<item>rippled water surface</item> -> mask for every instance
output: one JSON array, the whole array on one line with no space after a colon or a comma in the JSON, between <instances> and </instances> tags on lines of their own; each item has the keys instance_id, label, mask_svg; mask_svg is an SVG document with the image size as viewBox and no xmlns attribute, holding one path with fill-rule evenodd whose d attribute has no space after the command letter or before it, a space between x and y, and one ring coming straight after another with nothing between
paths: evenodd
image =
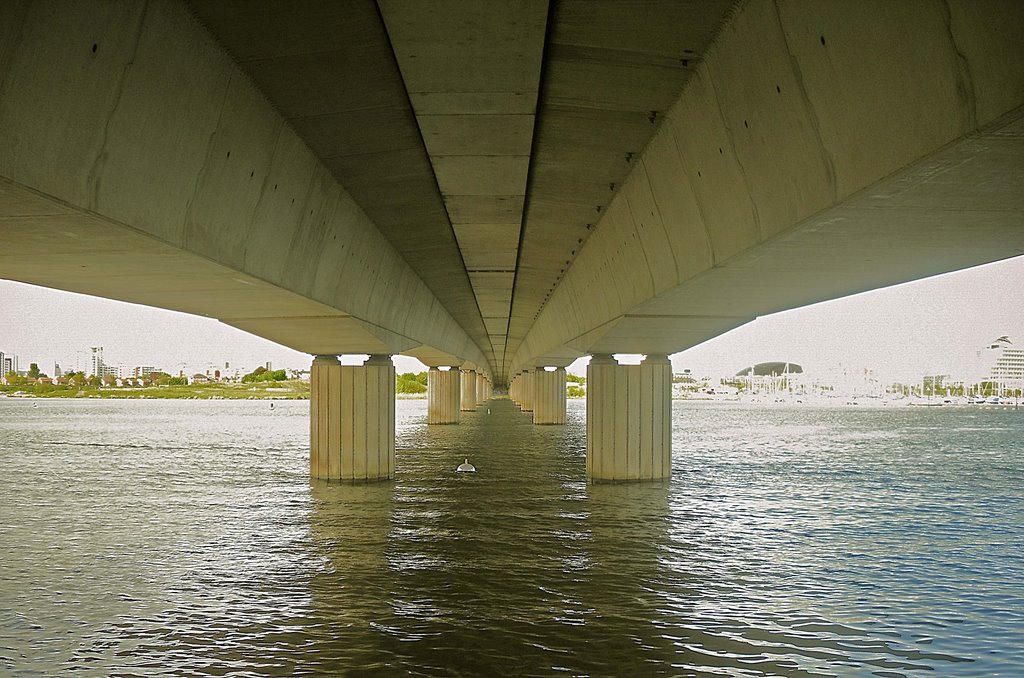
<instances>
[{"instance_id":1,"label":"rippled water surface","mask_svg":"<svg viewBox=\"0 0 1024 678\"><path fill-rule=\"evenodd\" d=\"M308 403L168 401L41 401L0 399L0 675L182 675L666 675L785 676L1020 675L1024 660L1024 412L969 409L755 409L733 404L675 404L673 480L655 485L587 485L584 479L583 403L570 401L570 425L537 428L506 399L464 414L462 426L427 426L424 401L399 401L396 481L369 485L310 484L307 471ZM480 471L476 476L456 475L453 468L467 455Z\"/></svg>"}]
</instances>

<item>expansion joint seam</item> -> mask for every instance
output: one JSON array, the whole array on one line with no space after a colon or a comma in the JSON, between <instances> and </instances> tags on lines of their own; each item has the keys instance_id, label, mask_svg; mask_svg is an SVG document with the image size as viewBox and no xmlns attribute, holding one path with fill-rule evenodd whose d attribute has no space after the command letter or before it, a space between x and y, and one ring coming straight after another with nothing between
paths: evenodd
<instances>
[{"instance_id":1,"label":"expansion joint seam","mask_svg":"<svg viewBox=\"0 0 1024 678\"><path fill-rule=\"evenodd\" d=\"M189 251L195 251L188 247L189 241L189 225L191 221L194 202L199 193L200 188L203 184L210 167L218 132L221 128L222 122L233 80L235 76L235 71L231 70L228 75L218 112L217 120L207 140L205 156L200 170L196 173L194 182L190 190L182 225L182 246Z\"/></svg>"},{"instance_id":2,"label":"expansion joint seam","mask_svg":"<svg viewBox=\"0 0 1024 678\"><path fill-rule=\"evenodd\" d=\"M958 44L953 26L952 9L948 0L941 3L944 23L952 49L956 57L957 65L956 82L957 92L963 106L962 110L966 117L963 132L968 133L977 129L978 121L977 99L974 82L969 60Z\"/></svg>"},{"instance_id":3,"label":"expansion joint seam","mask_svg":"<svg viewBox=\"0 0 1024 678\"><path fill-rule=\"evenodd\" d=\"M98 212L101 178L107 159L107 148L113 122L121 105L130 71L136 59L145 25L149 5L148 1L143 3L138 16L130 58L122 67L115 88L112 107L104 123L100 139L98 151L86 177L86 192L89 201L88 208Z\"/></svg>"},{"instance_id":4,"label":"expansion joint seam","mask_svg":"<svg viewBox=\"0 0 1024 678\"><path fill-rule=\"evenodd\" d=\"M265 172L262 180L258 198L252 212L251 217L247 226L247 230L251 232L256 223L256 218L267 192L267 188L271 179L282 140L283 133L288 128L286 123L283 118L280 118L274 138L273 150L269 159L267 167L268 171ZM246 268L249 268L249 245L250 239L246 238L242 246L242 253L241 260Z\"/></svg>"},{"instance_id":5,"label":"expansion joint seam","mask_svg":"<svg viewBox=\"0 0 1024 678\"><path fill-rule=\"evenodd\" d=\"M668 132L672 137L672 142L678 156L683 173L694 199L694 204L700 218L703 234L711 262L712 268L718 263L714 242L710 232L706 210L701 196L692 177L687 171L683 160L685 155L680 147L675 132L667 125ZM705 64L705 71L709 70Z\"/></svg>"},{"instance_id":6,"label":"expansion joint seam","mask_svg":"<svg viewBox=\"0 0 1024 678\"><path fill-rule=\"evenodd\" d=\"M653 294L657 294L658 290L651 265L644 243L643 238L639 236L639 230L637 227L639 223L635 211L628 198L623 191L622 195L626 209L629 211L634 230L637 234L638 238L639 248L644 258L644 261Z\"/></svg>"},{"instance_id":7,"label":"expansion joint seam","mask_svg":"<svg viewBox=\"0 0 1024 678\"><path fill-rule=\"evenodd\" d=\"M791 48L789 40L778 5L778 0L775 0L772 5L781 37L784 43L795 81L805 109L821 153L821 157L827 173L827 181L831 191L831 200L833 205L838 203L838 180L834 158L826 145L822 134L820 118L807 91L802 71L797 58Z\"/></svg>"},{"instance_id":8,"label":"expansion joint seam","mask_svg":"<svg viewBox=\"0 0 1024 678\"><path fill-rule=\"evenodd\" d=\"M728 146L732 157L735 161L740 173L751 209L755 228L760 242L764 239L761 227L761 220L757 204L754 199L750 180L746 169L737 151L736 140L724 111L715 78L709 67L708 72L708 81L714 93L714 99L719 118L728 140Z\"/></svg>"},{"instance_id":9,"label":"expansion joint seam","mask_svg":"<svg viewBox=\"0 0 1024 678\"><path fill-rule=\"evenodd\" d=\"M671 240L669 237L669 229L665 222L662 208L655 193L648 168L643 157L639 163L644 175L644 179L649 187L653 204L663 231L670 244L668 249L672 259L677 281L679 280L679 263L674 248L671 247Z\"/></svg>"}]
</instances>

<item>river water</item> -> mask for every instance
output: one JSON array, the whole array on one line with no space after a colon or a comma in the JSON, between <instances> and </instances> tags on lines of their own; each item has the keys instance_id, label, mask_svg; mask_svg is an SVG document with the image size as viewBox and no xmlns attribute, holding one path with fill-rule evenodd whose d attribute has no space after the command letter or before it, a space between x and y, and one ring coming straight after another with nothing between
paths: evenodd
<instances>
[{"instance_id":1,"label":"river water","mask_svg":"<svg viewBox=\"0 0 1024 678\"><path fill-rule=\"evenodd\" d=\"M942 408L840 409L677 403L674 408L674 473L669 483L640 485L586 484L583 402L570 401L568 426L536 427L506 399L464 415L460 426L426 426L425 401L398 401L396 481L369 485L310 484L307 466L307 402L4 400L0 412L0 675L402 675L785 676L1021 675L1024 658L1024 411ZM480 470L474 477L453 472L465 456Z\"/></svg>"}]
</instances>

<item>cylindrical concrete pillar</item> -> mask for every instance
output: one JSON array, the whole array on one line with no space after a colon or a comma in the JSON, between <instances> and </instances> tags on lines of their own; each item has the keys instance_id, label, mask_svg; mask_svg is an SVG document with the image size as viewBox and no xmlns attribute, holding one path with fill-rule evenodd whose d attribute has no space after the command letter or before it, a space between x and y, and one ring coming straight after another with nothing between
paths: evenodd
<instances>
[{"instance_id":1,"label":"cylindrical concrete pillar","mask_svg":"<svg viewBox=\"0 0 1024 678\"><path fill-rule=\"evenodd\" d=\"M566 424L566 374L565 369L560 367L553 371L547 371L541 367L534 372L535 386L534 424Z\"/></svg>"},{"instance_id":2,"label":"cylindrical concrete pillar","mask_svg":"<svg viewBox=\"0 0 1024 678\"><path fill-rule=\"evenodd\" d=\"M477 374L473 371L466 370L460 373L460 378L461 382L460 389L460 407L462 411L471 411L475 410L477 403Z\"/></svg>"},{"instance_id":3,"label":"cylindrical concrete pillar","mask_svg":"<svg viewBox=\"0 0 1024 678\"><path fill-rule=\"evenodd\" d=\"M522 383L520 390L520 407L525 412L532 412L534 408L534 390L535 380L533 371L525 371L519 376Z\"/></svg>"},{"instance_id":4,"label":"cylindrical concrete pillar","mask_svg":"<svg viewBox=\"0 0 1024 678\"><path fill-rule=\"evenodd\" d=\"M612 355L594 355L588 367L587 382L587 475L590 480L659 480L671 477L671 365L666 355L649 355L641 365L618 365Z\"/></svg>"},{"instance_id":5,"label":"cylindrical concrete pillar","mask_svg":"<svg viewBox=\"0 0 1024 678\"><path fill-rule=\"evenodd\" d=\"M435 367L430 367L428 371L428 424L458 424L460 419L460 373L459 369L440 370Z\"/></svg>"},{"instance_id":6,"label":"cylindrical concrete pillar","mask_svg":"<svg viewBox=\"0 0 1024 678\"><path fill-rule=\"evenodd\" d=\"M483 374L479 373L476 376L476 385L477 399L478 403L483 403L489 399L486 388L487 384L486 378Z\"/></svg>"},{"instance_id":7,"label":"cylindrical concrete pillar","mask_svg":"<svg viewBox=\"0 0 1024 678\"><path fill-rule=\"evenodd\" d=\"M311 427L310 468L312 477L330 480L369 481L391 479L394 474L395 406L395 370L389 355L372 356L361 366L342 366L336 356L316 356L311 369Z\"/></svg>"},{"instance_id":8,"label":"cylindrical concrete pillar","mask_svg":"<svg viewBox=\"0 0 1024 678\"><path fill-rule=\"evenodd\" d=\"M594 354L587 367L586 428L587 451L586 456L586 472L588 479L604 479L611 476L614 459L615 383L620 367L611 354ZM608 464L607 473L604 467Z\"/></svg>"},{"instance_id":9,"label":"cylindrical concrete pillar","mask_svg":"<svg viewBox=\"0 0 1024 678\"><path fill-rule=\"evenodd\" d=\"M671 477L672 434L672 366L667 354L648 354L645 359L639 366L640 376L639 380L640 394L639 479L666 479Z\"/></svg>"},{"instance_id":10,"label":"cylindrical concrete pillar","mask_svg":"<svg viewBox=\"0 0 1024 678\"><path fill-rule=\"evenodd\" d=\"M341 479L340 428L340 377L341 365L336 355L319 355L314 358L310 372L310 468L311 478L331 479L331 462L334 462L334 479Z\"/></svg>"}]
</instances>

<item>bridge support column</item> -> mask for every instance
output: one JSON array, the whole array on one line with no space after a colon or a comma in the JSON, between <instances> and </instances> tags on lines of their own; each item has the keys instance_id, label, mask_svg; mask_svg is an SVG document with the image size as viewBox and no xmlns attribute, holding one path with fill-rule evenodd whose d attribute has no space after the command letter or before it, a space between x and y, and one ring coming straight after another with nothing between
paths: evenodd
<instances>
[{"instance_id":1,"label":"bridge support column","mask_svg":"<svg viewBox=\"0 0 1024 678\"><path fill-rule=\"evenodd\" d=\"M313 478L330 480L371 481L392 479L394 474L395 424L395 370L389 355L372 355L363 366L342 366L335 355L322 355L315 358L311 370L311 387L310 408L311 418L310 471Z\"/></svg>"},{"instance_id":2,"label":"bridge support column","mask_svg":"<svg viewBox=\"0 0 1024 678\"><path fill-rule=\"evenodd\" d=\"M666 355L650 355L639 365L619 365L611 355L599 354L592 358L587 371L587 473L588 480L661 480L671 477L671 364Z\"/></svg>"},{"instance_id":3,"label":"bridge support column","mask_svg":"<svg viewBox=\"0 0 1024 678\"><path fill-rule=\"evenodd\" d=\"M531 412L534 410L535 386L535 375L533 371L524 371L520 377L521 383L519 404L523 412Z\"/></svg>"},{"instance_id":4,"label":"bridge support column","mask_svg":"<svg viewBox=\"0 0 1024 678\"><path fill-rule=\"evenodd\" d=\"M476 376L475 388L476 392L477 402L482 403L488 400L487 392L486 388L487 384L486 380L483 374L477 373Z\"/></svg>"},{"instance_id":5,"label":"bridge support column","mask_svg":"<svg viewBox=\"0 0 1024 678\"><path fill-rule=\"evenodd\" d=\"M566 424L566 370L560 367L553 371L545 371L543 367L539 367L534 373L535 385L534 424Z\"/></svg>"},{"instance_id":6,"label":"bridge support column","mask_svg":"<svg viewBox=\"0 0 1024 678\"><path fill-rule=\"evenodd\" d=\"M478 375L473 371L468 370L460 372L460 377L461 383L460 388L461 394L460 398L462 411L473 411L478 403L477 390L477 379Z\"/></svg>"},{"instance_id":7,"label":"bridge support column","mask_svg":"<svg viewBox=\"0 0 1024 678\"><path fill-rule=\"evenodd\" d=\"M443 371L431 366L428 371L428 424L458 424L460 419L460 371L456 368Z\"/></svg>"}]
</instances>

